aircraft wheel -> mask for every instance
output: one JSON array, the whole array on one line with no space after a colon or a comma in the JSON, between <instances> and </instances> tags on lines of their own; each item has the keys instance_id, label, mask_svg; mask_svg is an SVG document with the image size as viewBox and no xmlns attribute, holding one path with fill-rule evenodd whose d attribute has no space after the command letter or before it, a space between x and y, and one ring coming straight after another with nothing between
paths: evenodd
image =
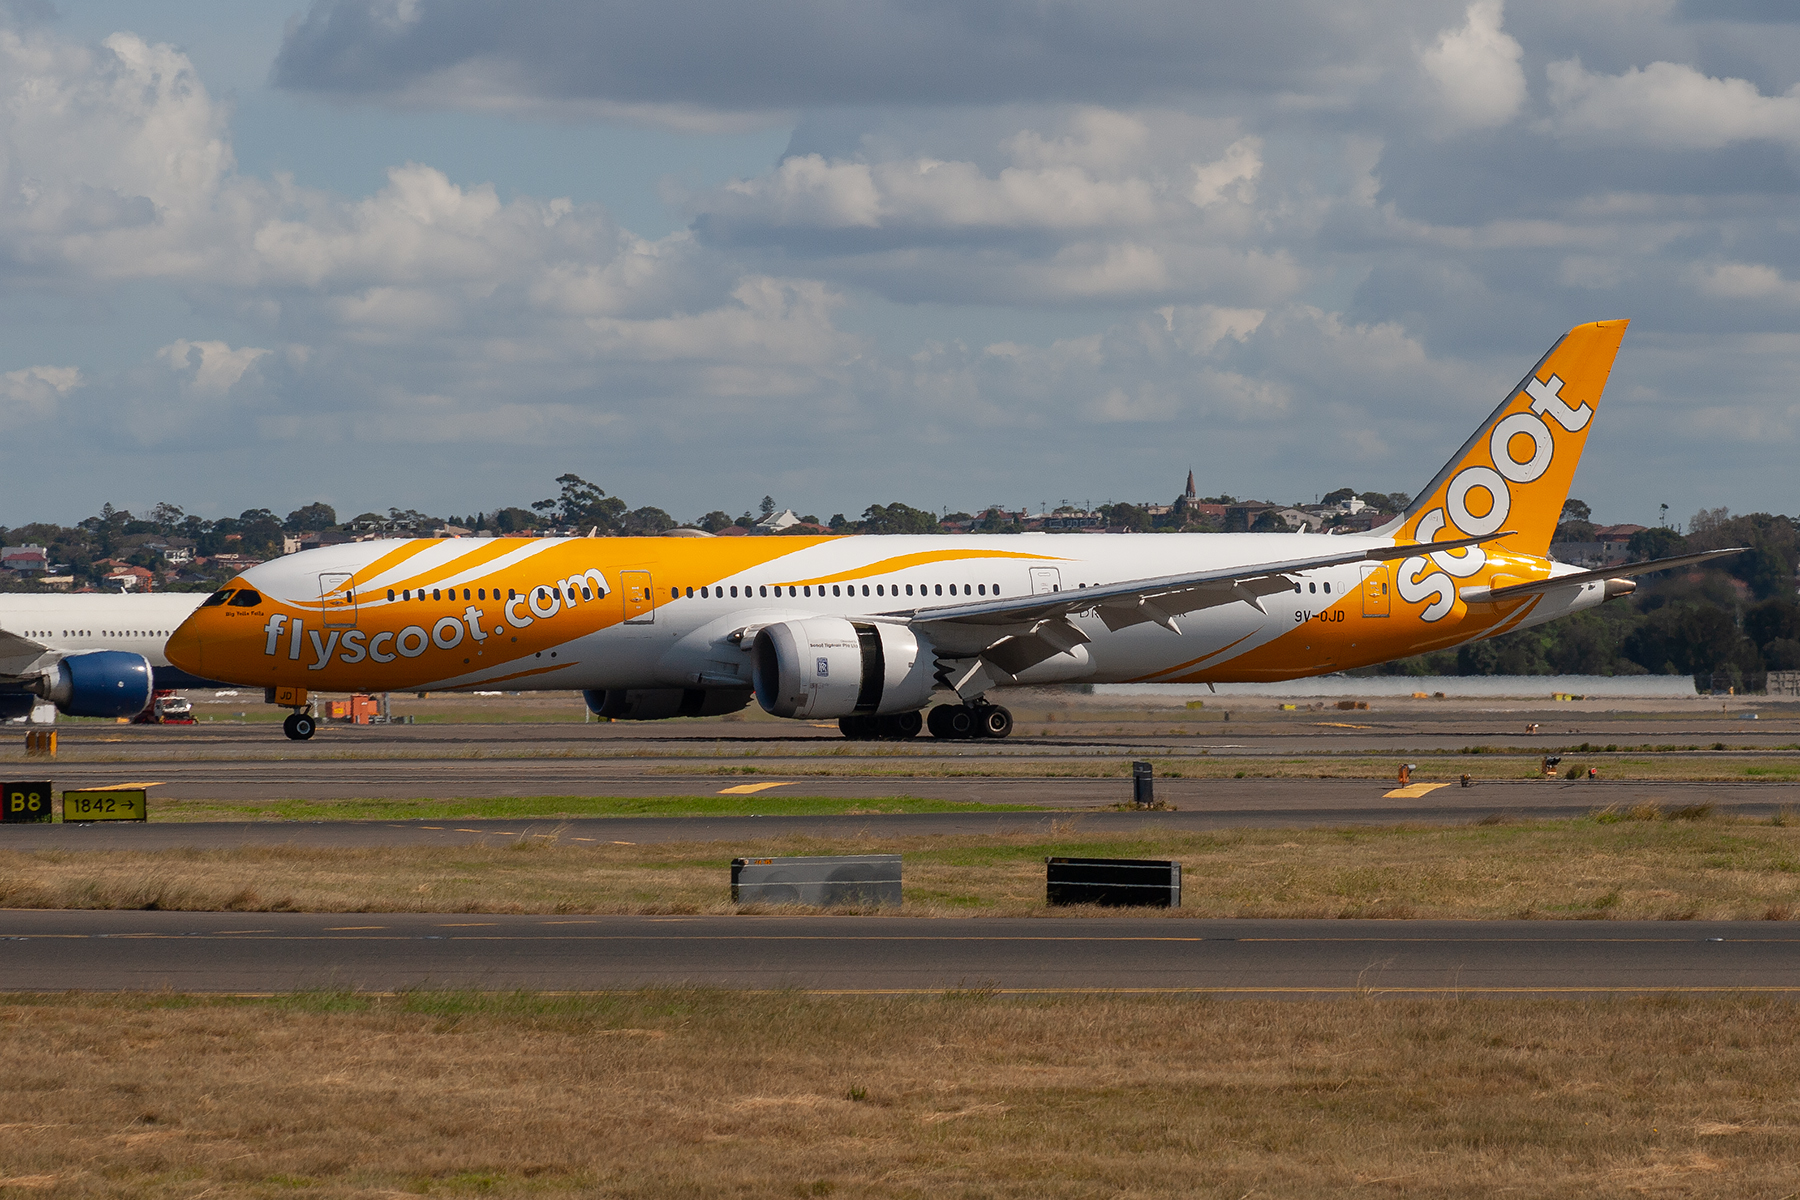
<instances>
[{"instance_id":1,"label":"aircraft wheel","mask_svg":"<svg viewBox=\"0 0 1800 1200\"><path fill-rule=\"evenodd\" d=\"M952 740L963 739L975 736L976 726L973 710L968 706L957 704L945 704L933 708L929 718L932 735L937 738Z\"/></svg>"},{"instance_id":2,"label":"aircraft wheel","mask_svg":"<svg viewBox=\"0 0 1800 1200\"><path fill-rule=\"evenodd\" d=\"M923 727L923 720L920 714L915 711L886 716L877 719L880 724L880 736L887 739L902 740L916 737Z\"/></svg>"},{"instance_id":3,"label":"aircraft wheel","mask_svg":"<svg viewBox=\"0 0 1800 1200\"><path fill-rule=\"evenodd\" d=\"M871 719L865 716L855 715L839 718L839 727L844 737L850 740L868 740L878 735Z\"/></svg>"},{"instance_id":4,"label":"aircraft wheel","mask_svg":"<svg viewBox=\"0 0 1800 1200\"><path fill-rule=\"evenodd\" d=\"M290 740L302 741L311 739L316 731L315 721L310 715L303 713L292 713L283 722L283 731Z\"/></svg>"},{"instance_id":5,"label":"aircraft wheel","mask_svg":"<svg viewBox=\"0 0 1800 1200\"><path fill-rule=\"evenodd\" d=\"M983 705L976 711L977 736L998 739L1009 735L1013 727L1013 720L1009 710L1003 707Z\"/></svg>"}]
</instances>

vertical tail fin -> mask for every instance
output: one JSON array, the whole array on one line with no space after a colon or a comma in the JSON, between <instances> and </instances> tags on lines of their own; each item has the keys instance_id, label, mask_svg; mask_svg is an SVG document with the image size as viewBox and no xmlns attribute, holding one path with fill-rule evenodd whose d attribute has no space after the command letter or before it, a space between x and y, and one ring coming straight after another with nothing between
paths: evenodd
<instances>
[{"instance_id":1,"label":"vertical tail fin","mask_svg":"<svg viewBox=\"0 0 1800 1200\"><path fill-rule=\"evenodd\" d=\"M1515 534L1493 545L1513 553L1544 557L1559 519L1595 413L1628 322L1619 320L1579 325L1567 333L1486 420L1400 518L1376 532L1405 542L1481 536L1509 529Z\"/></svg>"}]
</instances>

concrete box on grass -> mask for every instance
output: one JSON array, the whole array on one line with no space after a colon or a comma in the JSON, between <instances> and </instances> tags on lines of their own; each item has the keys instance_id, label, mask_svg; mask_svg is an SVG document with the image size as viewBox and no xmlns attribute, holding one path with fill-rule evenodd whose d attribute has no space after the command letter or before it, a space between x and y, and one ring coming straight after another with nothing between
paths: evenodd
<instances>
[{"instance_id":1,"label":"concrete box on grass","mask_svg":"<svg viewBox=\"0 0 1800 1200\"><path fill-rule=\"evenodd\" d=\"M902 901L902 872L900 855L835 856L740 858L732 860L732 898L734 903L799 904L822 906L851 905L900 905Z\"/></svg>"},{"instance_id":2,"label":"concrete box on grass","mask_svg":"<svg viewBox=\"0 0 1800 1200\"><path fill-rule=\"evenodd\" d=\"M1048 905L1091 904L1111 906L1179 907L1181 894L1181 864L1174 861L1051 857L1046 859L1046 896Z\"/></svg>"}]
</instances>

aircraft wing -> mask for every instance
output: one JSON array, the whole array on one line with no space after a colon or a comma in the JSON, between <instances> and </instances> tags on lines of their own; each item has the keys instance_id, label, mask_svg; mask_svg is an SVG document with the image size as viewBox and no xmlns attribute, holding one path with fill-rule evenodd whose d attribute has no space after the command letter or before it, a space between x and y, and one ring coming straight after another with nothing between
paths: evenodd
<instances>
[{"instance_id":1,"label":"aircraft wing","mask_svg":"<svg viewBox=\"0 0 1800 1200\"><path fill-rule=\"evenodd\" d=\"M0 630L0 682L14 682L38 673L33 667L42 668L38 661L50 650L47 646L13 632Z\"/></svg>"},{"instance_id":2,"label":"aircraft wing","mask_svg":"<svg viewBox=\"0 0 1800 1200\"><path fill-rule=\"evenodd\" d=\"M1596 581L1631 577L1695 564L1744 552L1747 548L1728 548L1569 574L1498 588L1466 588L1461 590L1462 599L1473 602L1495 602L1522 598L1563 588Z\"/></svg>"},{"instance_id":3,"label":"aircraft wing","mask_svg":"<svg viewBox=\"0 0 1800 1200\"><path fill-rule=\"evenodd\" d=\"M1067 619L1073 614L1091 610L1113 631L1150 621L1180 633L1178 618L1186 613L1242 600L1263 612L1262 597L1293 590L1292 575L1315 569L1364 561L1381 562L1472 546L1513 536L1510 530L1479 537L1391 546L1363 547L1336 552L1026 596L971 601L883 614L931 628L949 653L973 654L1010 675L1091 640Z\"/></svg>"}]
</instances>

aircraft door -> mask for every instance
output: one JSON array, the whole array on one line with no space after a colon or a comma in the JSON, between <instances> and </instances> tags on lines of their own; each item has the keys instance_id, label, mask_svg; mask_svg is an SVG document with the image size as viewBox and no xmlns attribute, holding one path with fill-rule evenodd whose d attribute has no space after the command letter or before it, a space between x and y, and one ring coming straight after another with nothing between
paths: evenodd
<instances>
[{"instance_id":1,"label":"aircraft door","mask_svg":"<svg viewBox=\"0 0 1800 1200\"><path fill-rule=\"evenodd\" d=\"M357 604L351 581L353 577L351 573L326 573L318 576L322 610L322 618L325 628L354 628L357 623Z\"/></svg>"},{"instance_id":2,"label":"aircraft door","mask_svg":"<svg viewBox=\"0 0 1800 1200\"><path fill-rule=\"evenodd\" d=\"M1390 614L1391 600L1389 582L1390 571L1386 564L1361 564L1362 616L1369 618L1387 618Z\"/></svg>"},{"instance_id":3,"label":"aircraft door","mask_svg":"<svg viewBox=\"0 0 1800 1200\"><path fill-rule=\"evenodd\" d=\"M1029 569L1032 595L1040 595L1060 592L1060 577L1058 568L1048 567L1034 567Z\"/></svg>"},{"instance_id":4,"label":"aircraft door","mask_svg":"<svg viewBox=\"0 0 1800 1200\"><path fill-rule=\"evenodd\" d=\"M646 571L620 571L620 577L624 611L624 624L652 624L654 620L655 602L650 573Z\"/></svg>"}]
</instances>

